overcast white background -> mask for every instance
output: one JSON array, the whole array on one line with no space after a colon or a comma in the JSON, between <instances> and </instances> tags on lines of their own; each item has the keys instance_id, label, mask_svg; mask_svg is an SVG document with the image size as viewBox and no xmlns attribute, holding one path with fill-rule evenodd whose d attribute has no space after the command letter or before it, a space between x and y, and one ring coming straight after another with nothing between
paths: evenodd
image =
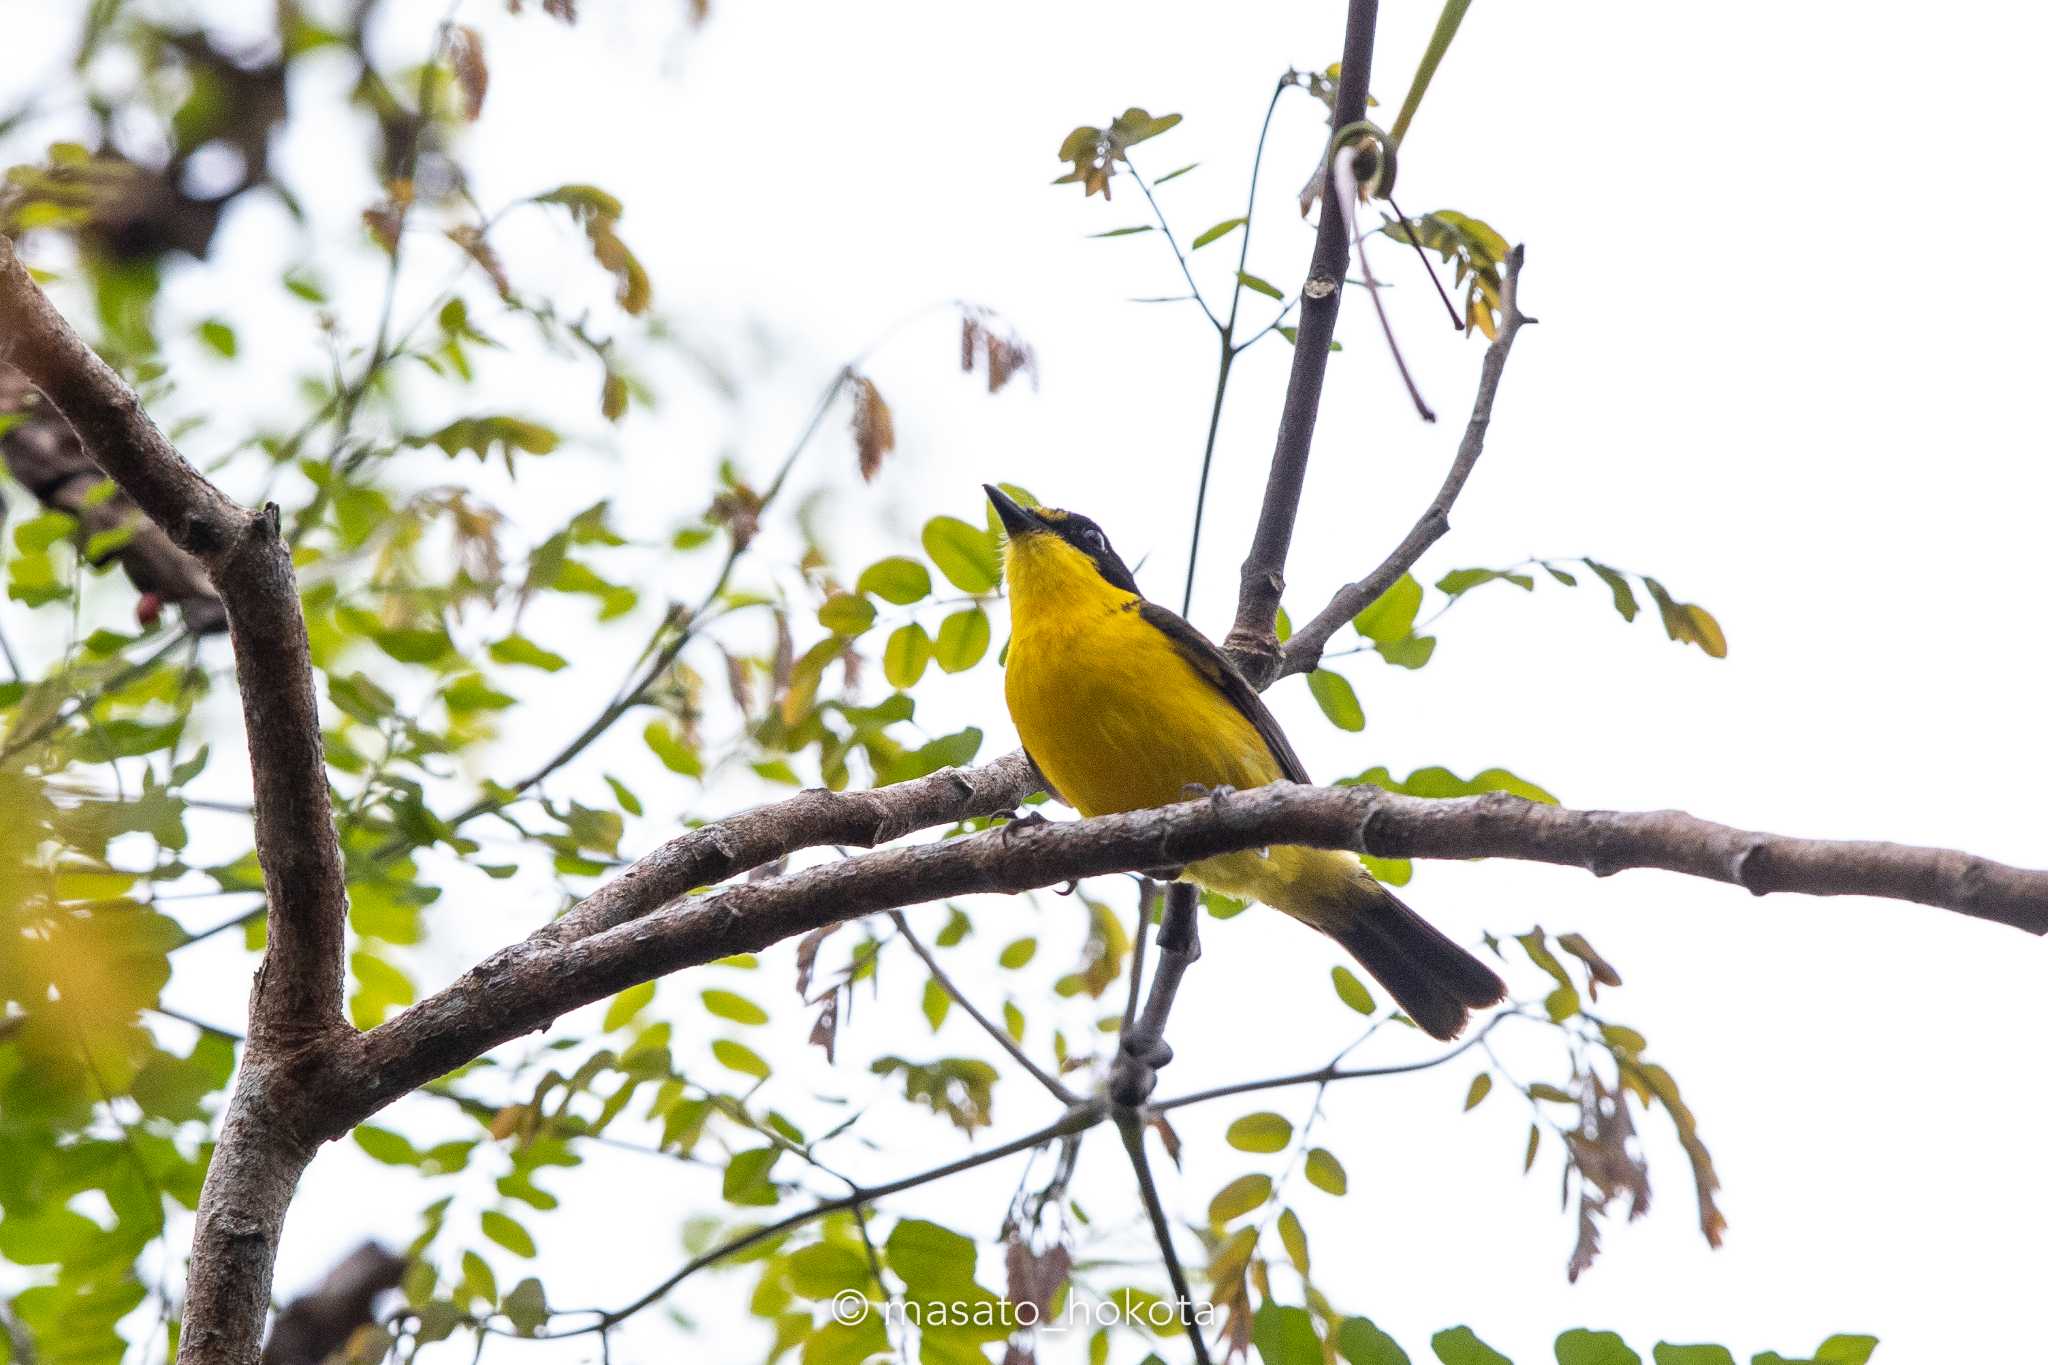
<instances>
[{"instance_id":1,"label":"overcast white background","mask_svg":"<svg viewBox=\"0 0 2048 1365\"><path fill-rule=\"evenodd\" d=\"M1526 311L1484 458L1425 572L1584 553L1648 574L1718 615L1731 645L1722 662L1613 615L1600 588L1487 589L1446 618L1434 663L1418 673L1347 660L1370 720L1363 735L1338 735L1290 679L1272 697L1318 780L1389 766L1509 767L1578 806L1680 808L1752 828L1951 845L2026 865L2047 862L2039 590L2047 476L2040 422L2038 79L2048 22L2036 6L1488 4L1475 6L1405 145L1399 197L1410 212L1457 207L1527 244ZM494 77L484 120L462 147L486 205L574 178L618 193L664 314L725 352L752 389L738 422L684 396L618 433L626 465L581 467L650 534L688 514L712 458L731 449L765 469L836 365L919 304L968 297L1011 317L1042 358L1042 388L987 400L954 372L946 323L911 328L870 367L897 412L902 447L873 494L844 491L820 510L846 562L907 545L933 512L974 516L981 481L1004 478L1100 519L1152 595L1177 604L1215 344L1191 305L1137 307L1126 297L1180 292L1157 236L1090 242L1083 235L1145 220L1125 180L1111 205L1050 185L1063 133L1136 104L1186 120L1139 155L1150 172L1202 162L1161 194L1184 238L1239 211L1253 140L1275 76L1337 57L1340 4L863 4L730 0L692 33L665 6L592 3L575 31L473 0L457 16L483 28ZM1554 1148L1523 1178L1524 1114L1509 1094L1460 1117L1470 1066L1331 1092L1323 1136L1351 1168L1348 1200L1304 1194L1322 1289L1422 1353L1430 1331L1460 1321L1524 1362L1566 1326L1614 1327L1644 1354L1657 1338L1799 1353L1833 1330L1877 1333L1883 1362L2039 1359L2048 1192L2039 995L2048 948L2016 932L1898 903L1770 898L1651 872L1612 877L1502 863L1423 867L1406 894L1453 933L1582 930L1628 978L1610 1005L1679 1077L1716 1155L1731 1229L1718 1253L1700 1243L1682 1158L1659 1119L1646 1124L1658 1200L1574 1287L1562 1275L1573 1226L1557 1209ZM1288 580L1297 619L1377 560L1435 491L1462 425L1481 351L1445 327L1411 257L1377 247L1395 319L1440 426L1414 421L1361 297L1346 301ZM1171 1090L1321 1062L1352 1027L1324 985L1335 949L1266 912L1215 925L1174 1018ZM645 1159L621 1155L560 1187L541 1272L556 1303L617 1302L667 1273L682 1220L715 1196ZM1194 622L1221 635L1264 475L1289 353L1271 338L1240 365L1221 437ZM365 1234L405 1239L422 1193L339 1148L315 1163L286 1235L278 1292L289 1297ZM1320 107L1293 95L1276 119L1250 270L1291 289L1310 244L1290 199L1320 150ZM282 145L282 172L345 241L370 194L348 121L321 111ZM301 254L275 207L250 206L170 295L195 316ZM0 8L24 56L0 66L0 95L47 75L73 25L72 5ZM987 1238L1017 1177L1014 1164L904 1202ZM1438 6L1385 3L1374 91L1397 103ZM935 732L974 719L992 756L1013 744L989 672L929 704ZM1134 1218L1118 1152L1091 1142L1083 1198L1100 1218ZM1190 1215L1247 1160L1202 1142L1173 1186ZM392 5L377 40L393 60L427 51L442 5ZM222 956L185 1005L236 1020L248 960ZM594 417L595 378L553 365L536 409ZM863 1163L876 1178L915 1168L952 1139L907 1119L902 1148ZM677 1306L707 1323L728 1322L740 1277L696 1279ZM286 416L285 399L191 380L180 401ZM278 365L318 363L302 312L272 310ZM475 913L451 936L481 951L533 920ZM1023 1081L1006 1088L995 1138L1043 1120ZM520 732L497 771L523 770L560 736ZM342 308L359 333L374 315L374 261ZM609 689L636 639L581 677L586 698ZM1205 283L1221 291L1235 239L1194 258ZM914 972L897 972L906 1037L918 1046ZM754 1339L720 1335L707 1359L751 1357ZM628 1338L649 1359L673 1345L653 1323ZM799 1016L779 1010L780 1056L800 1052ZM786 1001L779 959L750 990ZM314 77L293 98L335 101ZM982 937L1007 939L990 901Z\"/></svg>"}]
</instances>

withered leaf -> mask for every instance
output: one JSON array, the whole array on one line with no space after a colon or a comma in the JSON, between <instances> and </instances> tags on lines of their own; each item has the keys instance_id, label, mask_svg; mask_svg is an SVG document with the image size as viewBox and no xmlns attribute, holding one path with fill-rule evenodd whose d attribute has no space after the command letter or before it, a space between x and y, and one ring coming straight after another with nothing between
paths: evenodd
<instances>
[{"instance_id":1,"label":"withered leaf","mask_svg":"<svg viewBox=\"0 0 2048 1365\"><path fill-rule=\"evenodd\" d=\"M454 25L448 30L447 55L463 97L463 112L467 121L474 122L480 115L489 82L489 71L483 55L482 35L471 25Z\"/></svg>"},{"instance_id":2,"label":"withered leaf","mask_svg":"<svg viewBox=\"0 0 2048 1365\"><path fill-rule=\"evenodd\" d=\"M852 433L857 452L859 471L864 481L872 482L879 472L886 455L895 448L896 440L891 409L872 380L862 374L852 377L853 393Z\"/></svg>"}]
</instances>

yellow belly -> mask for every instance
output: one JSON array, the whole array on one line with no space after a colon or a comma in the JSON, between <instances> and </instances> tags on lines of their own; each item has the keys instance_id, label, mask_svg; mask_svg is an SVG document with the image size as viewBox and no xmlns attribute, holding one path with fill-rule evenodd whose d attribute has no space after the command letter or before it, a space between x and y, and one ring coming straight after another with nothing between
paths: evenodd
<instances>
[{"instance_id":1,"label":"yellow belly","mask_svg":"<svg viewBox=\"0 0 2048 1365\"><path fill-rule=\"evenodd\" d=\"M1012 639L1006 674L1006 698L1023 743L1057 793L1086 816L1168 805L1188 798L1187 785L1245 789L1278 780L1282 771L1254 726L1180 656L1167 638L1123 608L1094 609L1064 615L1053 623L1021 627Z\"/></svg>"}]
</instances>

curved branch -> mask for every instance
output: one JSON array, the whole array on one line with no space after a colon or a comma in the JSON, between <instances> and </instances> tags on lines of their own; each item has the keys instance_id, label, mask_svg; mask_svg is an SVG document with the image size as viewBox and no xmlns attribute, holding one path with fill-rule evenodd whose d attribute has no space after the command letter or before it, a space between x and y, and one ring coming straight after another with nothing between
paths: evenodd
<instances>
[{"instance_id":1,"label":"curved branch","mask_svg":"<svg viewBox=\"0 0 2048 1365\"><path fill-rule=\"evenodd\" d=\"M0 238L0 361L17 368L70 425L88 454L177 546L202 564L227 610L252 769L256 849L273 915L268 950L256 977L250 1005L250 1041L202 1192L189 1274L180 1358L242 1364L257 1360L279 1235L299 1176L312 1153L310 1115L339 1049L328 1045L353 1036L341 1012L347 903L342 862L330 802L312 667L294 571L274 504L253 512L232 501L186 461L149 417L135 393L88 347L41 292L7 240Z\"/></svg>"},{"instance_id":2,"label":"curved branch","mask_svg":"<svg viewBox=\"0 0 2048 1365\"><path fill-rule=\"evenodd\" d=\"M1021 891L1107 873L1174 865L1280 843L1399 856L1461 859L1492 856L1579 866L1603 876L1627 868L1659 868L1742 886L1756 894L1868 895L1913 901L2048 934L2048 872L2021 870L1958 852L1885 843L1810 840L1739 830L1678 812L1573 811L1499 793L1441 801L1397 795L1371 787L1321 788L1282 783L1246 792L1114 816L990 831L949 841L896 847L773 879L744 883L562 942L542 932L483 961L451 986L362 1037L345 1085L324 1096L323 1133L337 1136L387 1102L515 1037L547 1026L555 1017L640 982L864 915L954 895ZM781 813L819 810L817 793L743 816L771 829ZM636 868L611 885L650 875Z\"/></svg>"},{"instance_id":3,"label":"curved branch","mask_svg":"<svg viewBox=\"0 0 2048 1365\"><path fill-rule=\"evenodd\" d=\"M1315 669L1331 636L1388 590L1411 569L1425 551L1450 529L1449 513L1483 451L1495 399L1513 341L1522 326L1534 320L1525 316L1518 307L1518 284L1524 253L1519 244L1509 252L1501 295L1501 323L1486 352L1470 418L1452 464L1437 494L1405 537L1376 569L1360 580L1342 587L1313 619L1297 629L1281 649L1277 677Z\"/></svg>"}]
</instances>

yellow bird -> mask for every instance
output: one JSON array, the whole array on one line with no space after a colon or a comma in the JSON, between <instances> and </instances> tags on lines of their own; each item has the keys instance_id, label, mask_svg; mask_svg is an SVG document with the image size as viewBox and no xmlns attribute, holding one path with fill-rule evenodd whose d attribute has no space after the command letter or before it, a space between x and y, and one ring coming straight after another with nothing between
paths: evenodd
<instances>
[{"instance_id":1,"label":"yellow bird","mask_svg":"<svg viewBox=\"0 0 2048 1365\"><path fill-rule=\"evenodd\" d=\"M1007 530L1004 565L1013 618L1006 677L1006 701L1027 752L1056 796L1087 817L1161 806L1188 800L1188 787L1250 789L1282 779L1308 784L1307 771L1253 688L1217 648L1178 615L1143 598L1130 572L1092 519L1053 508L1028 509L993 486L983 486ZM1282 846L1209 858L1186 867L1184 878L1227 895L1261 901L1327 934L1351 953L1422 1029L1443 1040L1456 1036L1473 1010L1502 1000L1506 987L1493 972L1378 884L1351 853Z\"/></svg>"}]
</instances>

